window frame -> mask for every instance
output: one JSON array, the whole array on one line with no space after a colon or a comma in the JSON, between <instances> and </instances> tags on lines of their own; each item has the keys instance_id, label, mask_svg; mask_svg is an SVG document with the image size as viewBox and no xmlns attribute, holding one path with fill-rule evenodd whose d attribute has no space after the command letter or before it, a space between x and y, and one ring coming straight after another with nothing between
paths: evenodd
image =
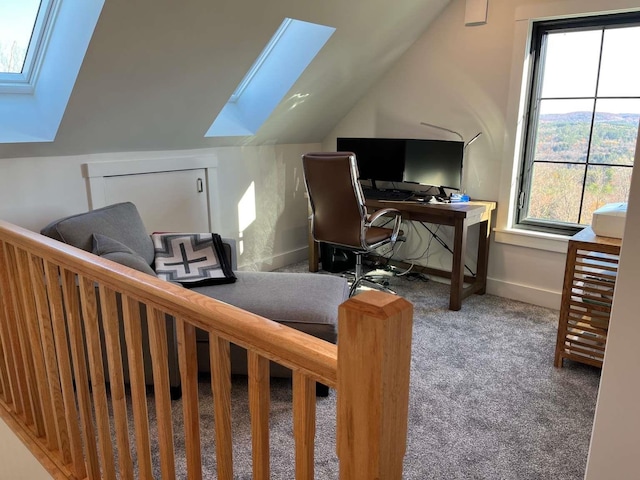
<instances>
[{"instance_id":1,"label":"window frame","mask_svg":"<svg viewBox=\"0 0 640 480\"><path fill-rule=\"evenodd\" d=\"M55 20L55 12L61 0L41 0L34 24L21 72L9 73L11 72L0 72L0 94L5 93L32 93L34 89L40 67L46 50L47 40L48 39Z\"/></svg>"},{"instance_id":2,"label":"window frame","mask_svg":"<svg viewBox=\"0 0 640 480\"><path fill-rule=\"evenodd\" d=\"M298 80L336 30L335 27L285 17L274 34L205 133L204 137L231 137L256 135L258 131ZM296 92L289 95L295 103L288 109L292 109L308 97L308 93Z\"/></svg>"},{"instance_id":3,"label":"window frame","mask_svg":"<svg viewBox=\"0 0 640 480\"><path fill-rule=\"evenodd\" d=\"M544 58L546 33L564 31L578 32L599 29L608 29L632 26L640 26L640 11L555 19L547 19L533 22L529 44L529 75L526 90L526 105L524 117L523 142L518 171L518 185L514 207L514 227L520 229L562 235L571 236L584 228L585 224L560 222L551 220L527 218L531 196L536 134L538 130L539 116L537 109L541 95L544 63L540 60ZM584 167L588 167L595 113L595 101L599 98L612 98L604 96L600 97L594 92L594 108L590 126L588 151ZM616 165L616 167L634 168L632 166ZM584 193L585 185L583 181L582 192ZM598 65L598 77L600 74L600 65ZM582 198L580 208L582 212Z\"/></svg>"}]
</instances>

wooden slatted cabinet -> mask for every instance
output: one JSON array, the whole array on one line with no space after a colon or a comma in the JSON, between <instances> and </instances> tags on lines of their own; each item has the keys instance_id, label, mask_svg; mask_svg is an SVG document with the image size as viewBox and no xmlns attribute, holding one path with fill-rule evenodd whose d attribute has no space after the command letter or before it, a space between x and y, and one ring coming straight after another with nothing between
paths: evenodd
<instances>
[{"instance_id":1,"label":"wooden slatted cabinet","mask_svg":"<svg viewBox=\"0 0 640 480\"><path fill-rule=\"evenodd\" d=\"M621 239L597 236L589 226L575 235L569 240L555 354L555 367L562 367L565 358L602 368L610 315L618 268Z\"/></svg>"}]
</instances>

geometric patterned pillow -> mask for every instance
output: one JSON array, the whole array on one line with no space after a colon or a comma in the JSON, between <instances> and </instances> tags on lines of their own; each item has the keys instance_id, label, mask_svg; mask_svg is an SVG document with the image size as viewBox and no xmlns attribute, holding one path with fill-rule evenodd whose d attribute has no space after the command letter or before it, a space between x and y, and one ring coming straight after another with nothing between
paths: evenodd
<instances>
[{"instance_id":1,"label":"geometric patterned pillow","mask_svg":"<svg viewBox=\"0 0 640 480\"><path fill-rule=\"evenodd\" d=\"M227 262L220 235L209 233L155 233L151 235L155 251L155 271L157 276L165 280L180 283L186 287L232 283L236 281L236 277Z\"/></svg>"}]
</instances>

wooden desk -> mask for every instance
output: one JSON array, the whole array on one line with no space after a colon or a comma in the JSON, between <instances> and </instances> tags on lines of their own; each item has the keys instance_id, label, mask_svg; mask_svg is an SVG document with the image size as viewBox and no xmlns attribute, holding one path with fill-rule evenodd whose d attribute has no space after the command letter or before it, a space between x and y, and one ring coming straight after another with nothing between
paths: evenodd
<instances>
[{"instance_id":1,"label":"wooden desk","mask_svg":"<svg viewBox=\"0 0 640 480\"><path fill-rule=\"evenodd\" d=\"M440 225L454 226L453 262L451 272L444 270L427 267L414 266L413 270L451 279L449 309L454 310L460 310L463 299L474 293L482 294L486 293L486 286L491 215L496 206L496 202L483 202L477 201L465 203L439 204L416 202L397 202L373 200L366 200L366 206L372 211L384 208L395 208L399 210L404 220L419 221ZM477 271L475 276L464 276L464 257L466 246L468 227L479 223L480 229L477 256ZM309 270L313 272L318 271L319 254L317 242L313 241L310 234ZM397 265L407 265L397 261L391 261Z\"/></svg>"}]
</instances>

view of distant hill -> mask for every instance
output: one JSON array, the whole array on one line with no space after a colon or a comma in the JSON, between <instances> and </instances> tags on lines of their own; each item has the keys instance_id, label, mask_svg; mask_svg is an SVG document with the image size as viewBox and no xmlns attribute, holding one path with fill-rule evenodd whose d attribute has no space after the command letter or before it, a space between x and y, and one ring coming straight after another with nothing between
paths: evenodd
<instances>
[{"instance_id":1,"label":"view of distant hill","mask_svg":"<svg viewBox=\"0 0 640 480\"><path fill-rule=\"evenodd\" d=\"M565 114L546 114L540 116L535 160L540 161L567 162L582 162L586 161L591 123L591 112L573 112ZM622 165L629 165L633 163L633 158L640 114L634 113L597 113L594 124L590 161L594 163Z\"/></svg>"},{"instance_id":2,"label":"view of distant hill","mask_svg":"<svg viewBox=\"0 0 640 480\"><path fill-rule=\"evenodd\" d=\"M540 120L547 122L570 123L587 122L591 121L592 112L571 112L564 114L548 114L540 115ZM631 124L637 128L640 115L635 113L611 113L601 112L597 114L597 120L609 123L620 123Z\"/></svg>"}]
</instances>

